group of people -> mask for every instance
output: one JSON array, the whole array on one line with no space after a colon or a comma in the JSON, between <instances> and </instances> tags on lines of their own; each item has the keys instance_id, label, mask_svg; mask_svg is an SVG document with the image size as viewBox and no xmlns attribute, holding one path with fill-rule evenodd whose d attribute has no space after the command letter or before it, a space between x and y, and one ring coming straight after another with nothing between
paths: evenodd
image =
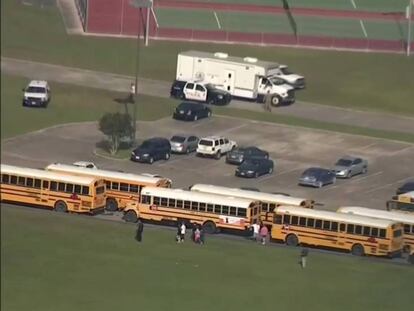
<instances>
[{"instance_id":1,"label":"group of people","mask_svg":"<svg viewBox=\"0 0 414 311\"><path fill-rule=\"evenodd\" d=\"M269 232L268 227L262 223L261 221L259 225L256 221L251 225L253 235L252 236L253 240L258 242L259 240L263 246L264 244L265 246Z\"/></svg>"},{"instance_id":2,"label":"group of people","mask_svg":"<svg viewBox=\"0 0 414 311\"><path fill-rule=\"evenodd\" d=\"M192 227L192 232L191 239L194 243L202 245L205 243L205 237L203 228L199 225L197 224L193 224ZM176 239L177 243L182 243L184 242L187 228L184 222L183 222L178 226L177 230L177 234Z\"/></svg>"}]
</instances>

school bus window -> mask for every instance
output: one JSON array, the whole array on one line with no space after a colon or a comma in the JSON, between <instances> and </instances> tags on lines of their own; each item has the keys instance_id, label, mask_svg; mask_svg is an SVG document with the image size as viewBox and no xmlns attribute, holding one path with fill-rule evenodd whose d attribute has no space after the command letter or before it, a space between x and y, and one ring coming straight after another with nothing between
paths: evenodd
<instances>
[{"instance_id":1,"label":"school bus window","mask_svg":"<svg viewBox=\"0 0 414 311\"><path fill-rule=\"evenodd\" d=\"M290 215L284 215L284 219L283 223L286 224L290 224Z\"/></svg>"},{"instance_id":2,"label":"school bus window","mask_svg":"<svg viewBox=\"0 0 414 311\"><path fill-rule=\"evenodd\" d=\"M84 195L88 195L89 193L89 187L87 186L83 186L82 189L82 194Z\"/></svg>"},{"instance_id":3,"label":"school bus window","mask_svg":"<svg viewBox=\"0 0 414 311\"><path fill-rule=\"evenodd\" d=\"M23 185L24 187L25 183L25 178L23 177L18 177L18 185Z\"/></svg>"},{"instance_id":4,"label":"school bus window","mask_svg":"<svg viewBox=\"0 0 414 311\"><path fill-rule=\"evenodd\" d=\"M66 187L66 192L73 193L74 185L72 184L67 184Z\"/></svg>"},{"instance_id":5,"label":"school bus window","mask_svg":"<svg viewBox=\"0 0 414 311\"><path fill-rule=\"evenodd\" d=\"M57 190L57 182L53 182L53 180L50 184L50 190L55 191Z\"/></svg>"},{"instance_id":6,"label":"school bus window","mask_svg":"<svg viewBox=\"0 0 414 311\"><path fill-rule=\"evenodd\" d=\"M141 198L141 203L146 204L150 204L151 200L151 197L146 195L142 195Z\"/></svg>"},{"instance_id":7,"label":"school bus window","mask_svg":"<svg viewBox=\"0 0 414 311\"><path fill-rule=\"evenodd\" d=\"M134 185L130 184L129 186L130 192L138 193L139 192L138 190L138 186L136 185Z\"/></svg>"},{"instance_id":8,"label":"school bus window","mask_svg":"<svg viewBox=\"0 0 414 311\"><path fill-rule=\"evenodd\" d=\"M321 229L322 227L322 220L317 219L316 221L315 219L315 228Z\"/></svg>"},{"instance_id":9,"label":"school bus window","mask_svg":"<svg viewBox=\"0 0 414 311\"><path fill-rule=\"evenodd\" d=\"M368 227L364 226L363 229L363 235L368 236L370 235L370 227Z\"/></svg>"},{"instance_id":10,"label":"school bus window","mask_svg":"<svg viewBox=\"0 0 414 311\"><path fill-rule=\"evenodd\" d=\"M176 207L179 208L183 208L183 201L181 200L176 200Z\"/></svg>"},{"instance_id":11,"label":"school bus window","mask_svg":"<svg viewBox=\"0 0 414 311\"><path fill-rule=\"evenodd\" d=\"M237 210L236 207L231 206L229 209L229 215L234 216L238 215L237 214Z\"/></svg>"},{"instance_id":12,"label":"school bus window","mask_svg":"<svg viewBox=\"0 0 414 311\"><path fill-rule=\"evenodd\" d=\"M299 225L302 226L306 226L306 218L304 217L300 217L299 220Z\"/></svg>"},{"instance_id":13,"label":"school bus window","mask_svg":"<svg viewBox=\"0 0 414 311\"><path fill-rule=\"evenodd\" d=\"M191 203L190 201L186 201L185 199L184 204L184 209L190 209Z\"/></svg>"},{"instance_id":14,"label":"school bus window","mask_svg":"<svg viewBox=\"0 0 414 311\"><path fill-rule=\"evenodd\" d=\"M227 206L222 206L222 214L227 215L228 215L229 209L229 207Z\"/></svg>"},{"instance_id":15,"label":"school bus window","mask_svg":"<svg viewBox=\"0 0 414 311\"><path fill-rule=\"evenodd\" d=\"M314 227L315 220L312 218L308 218L307 221L307 227Z\"/></svg>"},{"instance_id":16,"label":"school bus window","mask_svg":"<svg viewBox=\"0 0 414 311\"><path fill-rule=\"evenodd\" d=\"M120 183L120 191L128 192L129 191L129 187L127 183Z\"/></svg>"},{"instance_id":17,"label":"school bus window","mask_svg":"<svg viewBox=\"0 0 414 311\"><path fill-rule=\"evenodd\" d=\"M153 197L153 204L156 205L160 205L160 198L158 197Z\"/></svg>"},{"instance_id":18,"label":"school bus window","mask_svg":"<svg viewBox=\"0 0 414 311\"><path fill-rule=\"evenodd\" d=\"M270 203L269 206L269 212L273 212L276 207L276 204L272 203Z\"/></svg>"},{"instance_id":19,"label":"school bus window","mask_svg":"<svg viewBox=\"0 0 414 311\"><path fill-rule=\"evenodd\" d=\"M330 230L330 221L328 221L324 220L323 223L323 229L326 230Z\"/></svg>"},{"instance_id":20,"label":"school bus window","mask_svg":"<svg viewBox=\"0 0 414 311\"><path fill-rule=\"evenodd\" d=\"M114 190L119 190L119 183L117 182L113 182L111 186L111 189Z\"/></svg>"},{"instance_id":21,"label":"school bus window","mask_svg":"<svg viewBox=\"0 0 414 311\"><path fill-rule=\"evenodd\" d=\"M340 232L344 232L346 227L345 224L341 223L340 226Z\"/></svg>"},{"instance_id":22,"label":"school bus window","mask_svg":"<svg viewBox=\"0 0 414 311\"><path fill-rule=\"evenodd\" d=\"M81 186L79 185L75 185L74 188L74 193L79 194L81 194Z\"/></svg>"},{"instance_id":23,"label":"school bus window","mask_svg":"<svg viewBox=\"0 0 414 311\"><path fill-rule=\"evenodd\" d=\"M404 233L410 233L411 229L410 231L410 225L406 224L404 226Z\"/></svg>"},{"instance_id":24,"label":"school bus window","mask_svg":"<svg viewBox=\"0 0 414 311\"><path fill-rule=\"evenodd\" d=\"M199 211L204 212L205 212L206 208L206 203L200 203L199 206Z\"/></svg>"},{"instance_id":25,"label":"school bus window","mask_svg":"<svg viewBox=\"0 0 414 311\"><path fill-rule=\"evenodd\" d=\"M31 187L33 187L33 180L34 182L33 178L27 178L26 182L26 186Z\"/></svg>"},{"instance_id":26,"label":"school bus window","mask_svg":"<svg viewBox=\"0 0 414 311\"><path fill-rule=\"evenodd\" d=\"M170 197L168 204L168 206L174 208L176 203L176 200L175 199L171 199Z\"/></svg>"},{"instance_id":27,"label":"school bus window","mask_svg":"<svg viewBox=\"0 0 414 311\"><path fill-rule=\"evenodd\" d=\"M221 205L215 205L214 208L214 212L218 214L222 213L221 212Z\"/></svg>"},{"instance_id":28,"label":"school bus window","mask_svg":"<svg viewBox=\"0 0 414 311\"><path fill-rule=\"evenodd\" d=\"M394 235L392 236L397 238L401 236L402 234L402 230L394 230L393 234Z\"/></svg>"},{"instance_id":29,"label":"school bus window","mask_svg":"<svg viewBox=\"0 0 414 311\"><path fill-rule=\"evenodd\" d=\"M274 220L275 223L278 224L282 224L282 215L277 214Z\"/></svg>"},{"instance_id":30,"label":"school bus window","mask_svg":"<svg viewBox=\"0 0 414 311\"><path fill-rule=\"evenodd\" d=\"M335 233L338 229L338 223L336 222L332 222L331 225L331 231L335 231Z\"/></svg>"},{"instance_id":31,"label":"school bus window","mask_svg":"<svg viewBox=\"0 0 414 311\"><path fill-rule=\"evenodd\" d=\"M238 216L242 217L246 217L246 209L238 209Z\"/></svg>"},{"instance_id":32,"label":"school bus window","mask_svg":"<svg viewBox=\"0 0 414 311\"><path fill-rule=\"evenodd\" d=\"M261 206L262 207L262 211L268 212L269 210L269 204L265 202L263 202Z\"/></svg>"},{"instance_id":33,"label":"school bus window","mask_svg":"<svg viewBox=\"0 0 414 311\"><path fill-rule=\"evenodd\" d=\"M347 233L353 234L354 232L354 225L352 224L348 224L347 227Z\"/></svg>"},{"instance_id":34,"label":"school bus window","mask_svg":"<svg viewBox=\"0 0 414 311\"><path fill-rule=\"evenodd\" d=\"M99 186L101 187L97 187L96 190L96 194L100 194L104 193L105 189L105 187L103 186Z\"/></svg>"},{"instance_id":35,"label":"school bus window","mask_svg":"<svg viewBox=\"0 0 414 311\"><path fill-rule=\"evenodd\" d=\"M2 182L5 183L9 183L9 175L5 174L3 175L2 176Z\"/></svg>"},{"instance_id":36,"label":"school bus window","mask_svg":"<svg viewBox=\"0 0 414 311\"><path fill-rule=\"evenodd\" d=\"M159 205L166 207L168 206L168 199L167 198L163 198L162 196L161 200L161 204Z\"/></svg>"},{"instance_id":37,"label":"school bus window","mask_svg":"<svg viewBox=\"0 0 414 311\"><path fill-rule=\"evenodd\" d=\"M386 230L384 229L380 229L379 235L381 238L385 238L386 236Z\"/></svg>"},{"instance_id":38,"label":"school bus window","mask_svg":"<svg viewBox=\"0 0 414 311\"><path fill-rule=\"evenodd\" d=\"M375 237L378 236L378 228L372 228L371 235Z\"/></svg>"},{"instance_id":39,"label":"school bus window","mask_svg":"<svg viewBox=\"0 0 414 311\"><path fill-rule=\"evenodd\" d=\"M299 217L297 216L292 216L291 220L291 224L294 225L298 225L298 223Z\"/></svg>"},{"instance_id":40,"label":"school bus window","mask_svg":"<svg viewBox=\"0 0 414 311\"><path fill-rule=\"evenodd\" d=\"M17 184L17 177L12 175L10 177L10 183L13 184Z\"/></svg>"},{"instance_id":41,"label":"school bus window","mask_svg":"<svg viewBox=\"0 0 414 311\"><path fill-rule=\"evenodd\" d=\"M112 188L111 187L111 182L109 181L105 181L106 187L108 189Z\"/></svg>"},{"instance_id":42,"label":"school bus window","mask_svg":"<svg viewBox=\"0 0 414 311\"><path fill-rule=\"evenodd\" d=\"M63 191L61 192L65 191L65 184L63 183L58 183L58 191Z\"/></svg>"},{"instance_id":43,"label":"school bus window","mask_svg":"<svg viewBox=\"0 0 414 311\"><path fill-rule=\"evenodd\" d=\"M356 225L355 228L355 234L361 235L362 233L362 226L358 225Z\"/></svg>"}]
</instances>

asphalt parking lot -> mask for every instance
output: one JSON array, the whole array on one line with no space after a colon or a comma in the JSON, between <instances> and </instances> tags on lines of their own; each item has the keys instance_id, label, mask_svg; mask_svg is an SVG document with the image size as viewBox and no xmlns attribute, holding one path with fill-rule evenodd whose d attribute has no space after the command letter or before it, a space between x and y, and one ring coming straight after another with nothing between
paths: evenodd
<instances>
[{"instance_id":1,"label":"asphalt parking lot","mask_svg":"<svg viewBox=\"0 0 414 311\"><path fill-rule=\"evenodd\" d=\"M201 137L211 135L223 135L235 141L240 145L255 145L268 151L275 162L275 172L271 175L266 175L256 179L244 179L233 176L236 166L226 164L224 157L220 160L201 158L192 155L173 155L169 161L159 161L152 165L132 162L128 160L115 160L97 156L94 152L96 144L105 137L97 129L97 123L68 124L43 130L2 141L2 163L39 168L53 162L70 163L81 160L93 161L101 168L126 171L124 172L161 174L172 179L174 187L187 187L196 183L206 183L234 187L256 187L266 192L279 192L288 193L293 196L313 199L322 204L317 208L333 210L340 206L353 205L384 209L385 203L394 193L396 187L414 175L414 145L365 137L321 131L225 117L214 117L194 122L182 122L167 118L152 122L142 122L138 124L138 138L147 138L156 136L169 137L181 133L191 133ZM298 179L303 170L311 166L332 167L337 158L346 154L361 156L369 161L368 174L356 176L349 180L337 180L336 184L317 189L297 185Z\"/></svg>"}]
</instances>

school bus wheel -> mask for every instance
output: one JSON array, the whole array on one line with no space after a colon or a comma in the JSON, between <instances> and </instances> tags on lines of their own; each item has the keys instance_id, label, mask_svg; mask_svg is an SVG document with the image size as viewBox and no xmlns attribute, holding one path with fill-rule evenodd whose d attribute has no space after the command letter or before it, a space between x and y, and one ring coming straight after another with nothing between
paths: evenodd
<instances>
[{"instance_id":1,"label":"school bus wheel","mask_svg":"<svg viewBox=\"0 0 414 311\"><path fill-rule=\"evenodd\" d=\"M113 198L109 198L106 200L106 204L105 208L108 212L109 211L113 212L118 210L118 205L117 201Z\"/></svg>"},{"instance_id":2,"label":"school bus wheel","mask_svg":"<svg viewBox=\"0 0 414 311\"><path fill-rule=\"evenodd\" d=\"M205 232L209 234L213 234L216 233L217 229L215 223L211 221L207 221L203 224L203 228Z\"/></svg>"},{"instance_id":3,"label":"school bus wheel","mask_svg":"<svg viewBox=\"0 0 414 311\"><path fill-rule=\"evenodd\" d=\"M289 246L297 246L299 243L297 236L293 234L289 234L286 238L286 244Z\"/></svg>"},{"instance_id":4,"label":"school bus wheel","mask_svg":"<svg viewBox=\"0 0 414 311\"><path fill-rule=\"evenodd\" d=\"M61 201L57 201L55 204L54 209L57 212L67 212L67 206L65 202Z\"/></svg>"},{"instance_id":5,"label":"school bus wheel","mask_svg":"<svg viewBox=\"0 0 414 311\"><path fill-rule=\"evenodd\" d=\"M365 253L363 246L360 244L356 244L352 246L351 253L356 256L363 256Z\"/></svg>"},{"instance_id":6,"label":"school bus wheel","mask_svg":"<svg viewBox=\"0 0 414 311\"><path fill-rule=\"evenodd\" d=\"M126 212L124 216L124 220L127 222L130 222L134 223L138 221L138 217L137 213L133 210L130 210Z\"/></svg>"}]
</instances>

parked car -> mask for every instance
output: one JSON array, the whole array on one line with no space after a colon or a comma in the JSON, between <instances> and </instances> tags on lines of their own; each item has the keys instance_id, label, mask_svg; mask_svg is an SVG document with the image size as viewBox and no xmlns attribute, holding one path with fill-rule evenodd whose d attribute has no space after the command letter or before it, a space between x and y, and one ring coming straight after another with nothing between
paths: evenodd
<instances>
[{"instance_id":1,"label":"parked car","mask_svg":"<svg viewBox=\"0 0 414 311\"><path fill-rule=\"evenodd\" d=\"M235 164L240 165L244 161L249 159L262 158L268 159L269 155L267 151L265 151L253 146L248 146L250 147L239 147L234 149L228 153L227 152L226 158L226 162L230 164Z\"/></svg>"},{"instance_id":2,"label":"parked car","mask_svg":"<svg viewBox=\"0 0 414 311\"><path fill-rule=\"evenodd\" d=\"M342 178L350 178L355 175L359 174L363 174L367 173L368 167L368 162L362 158L350 156L344 156L338 160L335 165L333 169L337 177Z\"/></svg>"},{"instance_id":3,"label":"parked car","mask_svg":"<svg viewBox=\"0 0 414 311\"><path fill-rule=\"evenodd\" d=\"M238 189L243 190L250 191L261 192L260 189L253 187L241 187Z\"/></svg>"},{"instance_id":4,"label":"parked car","mask_svg":"<svg viewBox=\"0 0 414 311\"><path fill-rule=\"evenodd\" d=\"M413 191L414 191L414 180L410 180L399 187L396 191L396 195L398 195L406 193Z\"/></svg>"},{"instance_id":5,"label":"parked car","mask_svg":"<svg viewBox=\"0 0 414 311\"><path fill-rule=\"evenodd\" d=\"M197 152L197 156L208 156L213 157L216 159L220 159L222 155L223 155L237 147L237 143L228 139L228 138L221 136L211 136L200 139L196 152Z\"/></svg>"},{"instance_id":6,"label":"parked car","mask_svg":"<svg viewBox=\"0 0 414 311\"><path fill-rule=\"evenodd\" d=\"M184 92L183 92L185 84L188 82L184 81L175 80L172 85L170 91L170 96L174 98L183 99L185 99Z\"/></svg>"},{"instance_id":7,"label":"parked car","mask_svg":"<svg viewBox=\"0 0 414 311\"><path fill-rule=\"evenodd\" d=\"M73 163L74 166L87 168L94 169L98 169L98 168L93 162L83 161L78 161Z\"/></svg>"},{"instance_id":8,"label":"parked car","mask_svg":"<svg viewBox=\"0 0 414 311\"><path fill-rule=\"evenodd\" d=\"M140 146L133 150L130 159L137 162L146 162L151 164L155 161L163 159L168 160L171 154L171 146L169 140L164 138L154 137L156 138L151 138L144 141Z\"/></svg>"},{"instance_id":9,"label":"parked car","mask_svg":"<svg viewBox=\"0 0 414 311\"><path fill-rule=\"evenodd\" d=\"M23 89L24 94L23 99L23 106L38 107L42 107L46 108L51 98L50 92L50 88L47 81L41 80L31 80L27 87Z\"/></svg>"},{"instance_id":10,"label":"parked car","mask_svg":"<svg viewBox=\"0 0 414 311\"><path fill-rule=\"evenodd\" d=\"M235 175L240 177L255 178L259 177L259 176L272 173L274 168L274 164L272 160L263 158L261 159L250 159L245 161L236 169L235 174Z\"/></svg>"},{"instance_id":11,"label":"parked car","mask_svg":"<svg viewBox=\"0 0 414 311\"><path fill-rule=\"evenodd\" d=\"M199 139L199 138L193 135L174 135L170 140L171 147L171 151L175 153L190 153L196 151L198 145Z\"/></svg>"},{"instance_id":12,"label":"parked car","mask_svg":"<svg viewBox=\"0 0 414 311\"><path fill-rule=\"evenodd\" d=\"M179 104L175 110L173 114L173 118L178 120L191 121L197 121L198 119L211 117L212 113L212 112L210 108L202 104L196 103L186 102L182 102L184 103Z\"/></svg>"},{"instance_id":13,"label":"parked car","mask_svg":"<svg viewBox=\"0 0 414 311\"><path fill-rule=\"evenodd\" d=\"M323 168L313 167L312 168L306 169L302 174L299 180L299 185L310 186L320 188L325 185L330 184L334 184L336 181L336 177L335 173L331 170Z\"/></svg>"},{"instance_id":14,"label":"parked car","mask_svg":"<svg viewBox=\"0 0 414 311\"><path fill-rule=\"evenodd\" d=\"M171 86L170 95L175 98L191 100L204 102L208 104L215 105L227 105L231 100L231 94L223 90L217 88L211 84L204 84L200 82L192 81L185 82L177 80L175 80Z\"/></svg>"}]
</instances>

